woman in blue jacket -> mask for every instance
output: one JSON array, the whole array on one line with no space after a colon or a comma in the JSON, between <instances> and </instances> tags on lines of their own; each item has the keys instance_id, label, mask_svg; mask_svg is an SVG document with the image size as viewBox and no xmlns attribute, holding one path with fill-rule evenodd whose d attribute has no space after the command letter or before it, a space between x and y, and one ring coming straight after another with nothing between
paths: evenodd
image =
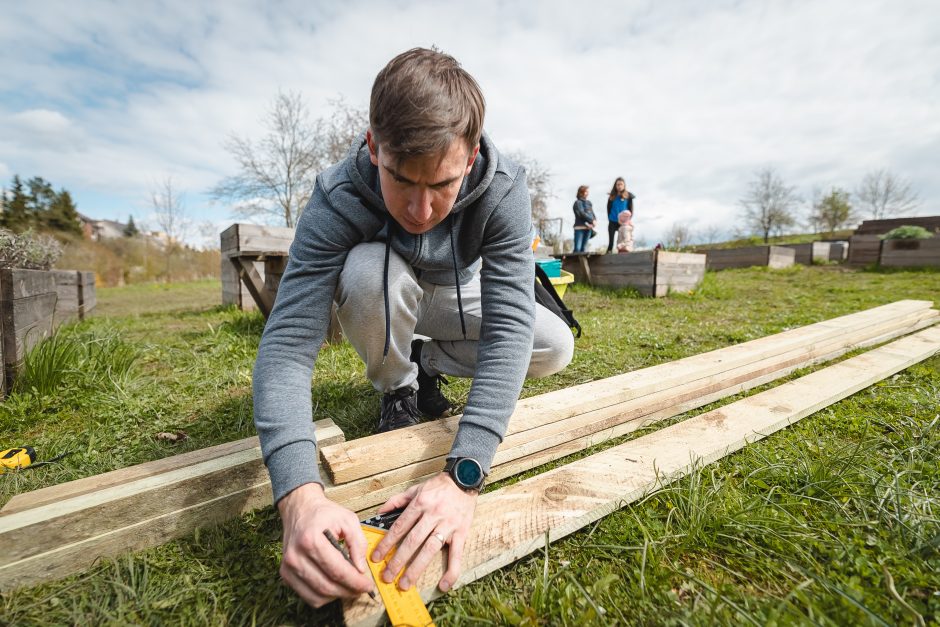
<instances>
[{"instance_id":1,"label":"woman in blue jacket","mask_svg":"<svg viewBox=\"0 0 940 627\"><path fill-rule=\"evenodd\" d=\"M625 210L631 211L631 215L635 217L634 200L635 196L626 189L625 181L622 177L618 177L615 181L610 192L607 204L609 243L606 252L611 253L613 248L615 236L620 226L618 218L620 213Z\"/></svg>"},{"instance_id":2,"label":"woman in blue jacket","mask_svg":"<svg viewBox=\"0 0 940 627\"><path fill-rule=\"evenodd\" d=\"M585 185L581 185L578 189L576 201L574 202L573 209L575 217L574 232L574 253L585 252L586 245L596 225L596 218L592 207L592 203L587 199L589 192L589 187Z\"/></svg>"}]
</instances>

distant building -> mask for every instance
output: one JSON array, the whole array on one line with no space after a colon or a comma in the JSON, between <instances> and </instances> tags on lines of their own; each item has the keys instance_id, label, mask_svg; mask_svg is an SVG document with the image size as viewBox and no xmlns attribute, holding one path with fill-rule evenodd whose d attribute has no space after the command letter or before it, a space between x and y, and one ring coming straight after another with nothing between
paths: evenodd
<instances>
[{"instance_id":1,"label":"distant building","mask_svg":"<svg viewBox=\"0 0 940 627\"><path fill-rule=\"evenodd\" d=\"M123 238L127 227L127 223L104 219L100 220L94 219L79 213L79 218L83 234L86 239L97 241ZM146 239L164 248L171 239L161 231L148 231L140 230L138 236Z\"/></svg>"},{"instance_id":2,"label":"distant building","mask_svg":"<svg viewBox=\"0 0 940 627\"><path fill-rule=\"evenodd\" d=\"M124 232L127 226L126 224L111 220L97 220L79 213L79 218L82 230L85 238L97 241L104 239L115 239L124 237Z\"/></svg>"}]
</instances>

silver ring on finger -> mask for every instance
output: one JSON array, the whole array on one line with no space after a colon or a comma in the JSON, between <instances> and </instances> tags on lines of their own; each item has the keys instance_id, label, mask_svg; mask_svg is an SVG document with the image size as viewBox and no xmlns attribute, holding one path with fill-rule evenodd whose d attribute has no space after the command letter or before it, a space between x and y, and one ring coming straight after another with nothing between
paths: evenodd
<instances>
[{"instance_id":1,"label":"silver ring on finger","mask_svg":"<svg viewBox=\"0 0 940 627\"><path fill-rule=\"evenodd\" d=\"M446 545L447 541L444 535L439 532L434 532L433 537L437 538L440 542L442 546Z\"/></svg>"}]
</instances>

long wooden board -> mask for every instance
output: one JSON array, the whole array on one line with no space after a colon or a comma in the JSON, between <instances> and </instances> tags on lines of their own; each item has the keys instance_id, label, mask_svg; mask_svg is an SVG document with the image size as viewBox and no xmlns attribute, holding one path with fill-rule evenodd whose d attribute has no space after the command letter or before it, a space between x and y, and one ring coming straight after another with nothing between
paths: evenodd
<instances>
[{"instance_id":1,"label":"long wooden board","mask_svg":"<svg viewBox=\"0 0 940 627\"><path fill-rule=\"evenodd\" d=\"M0 543L6 548L0 555L0 590L74 572L87 566L100 557L153 546L155 537L161 542L189 533L199 526L226 519L271 503L270 484L263 490L252 492L244 489L268 482L258 446L225 453L224 445L186 454L184 466L169 458L105 474L106 487L94 489L96 476L45 489L35 499L21 498L13 511L0 513ZM152 529L141 523L162 517L172 513L173 524L160 529ZM332 422L318 421L323 435L338 439L343 434ZM111 534L116 531L121 541L101 544L89 543L89 539ZM50 552L62 553L70 557L64 561L43 559ZM181 510L202 512L197 516L179 516ZM83 551L71 552L67 547L84 546ZM249 442L242 440L235 449ZM132 530L123 535L119 530Z\"/></svg>"},{"instance_id":2,"label":"long wooden board","mask_svg":"<svg viewBox=\"0 0 940 627\"><path fill-rule=\"evenodd\" d=\"M144 478L187 467L203 462L221 458L239 452L252 449L257 449L260 461L260 446L257 435L247 438L131 466L100 474L16 495L9 500L0 511L0 519L5 515L55 502ZM315 421L316 435L321 446L328 445L344 441L345 437L342 431L330 418Z\"/></svg>"},{"instance_id":3,"label":"long wooden board","mask_svg":"<svg viewBox=\"0 0 940 627\"><path fill-rule=\"evenodd\" d=\"M743 368L735 376L699 389L700 395L687 394L676 397L675 403L657 410L653 406L639 412L630 407L630 402L584 415L591 419L566 421L572 426L570 430L551 440L531 441L514 448L499 448L490 476L492 481L514 475L616 437L621 436L660 420L669 418L785 376L798 369L834 359L851 350L888 341L937 323L940 318L940 312L934 312L917 321L899 326L884 334L871 334L855 343L835 342L809 351L800 359L770 359L755 365L747 374ZM338 486L328 485L327 491L331 498L362 514L367 514L391 497L439 472L445 462L443 456Z\"/></svg>"},{"instance_id":4,"label":"long wooden board","mask_svg":"<svg viewBox=\"0 0 940 627\"><path fill-rule=\"evenodd\" d=\"M465 585L595 521L700 468L792 424L817 411L933 355L940 351L940 328L934 327L769 390L551 471L481 496L463 555L463 572L456 585ZM348 626L378 625L384 619L383 606L365 595L345 605L344 616ZM416 584L426 601L438 595L436 585L445 569L441 555L428 568Z\"/></svg>"},{"instance_id":5,"label":"long wooden board","mask_svg":"<svg viewBox=\"0 0 940 627\"><path fill-rule=\"evenodd\" d=\"M649 394L671 389L683 383L716 376L738 367L843 334L847 335L881 321L928 309L933 304L928 301L900 301L701 354L605 379L575 386L519 401L510 420L506 436L591 411L608 407ZM341 484L444 455L449 451L459 422L459 415L449 418L321 448L321 457L334 484ZM394 457L383 454L388 450L395 450L399 453Z\"/></svg>"}]
</instances>

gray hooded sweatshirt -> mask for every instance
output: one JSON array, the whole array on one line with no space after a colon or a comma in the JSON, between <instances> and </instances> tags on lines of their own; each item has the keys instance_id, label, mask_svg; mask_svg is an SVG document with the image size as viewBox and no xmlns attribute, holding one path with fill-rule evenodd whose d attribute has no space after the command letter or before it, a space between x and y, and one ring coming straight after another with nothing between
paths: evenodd
<instances>
[{"instance_id":1,"label":"gray hooded sweatshirt","mask_svg":"<svg viewBox=\"0 0 940 627\"><path fill-rule=\"evenodd\" d=\"M313 194L299 221L273 309L265 327L253 373L254 421L259 434L263 456L270 474L275 502L304 483L320 482L310 391L314 363L328 326L334 292L348 252L360 242L382 241L409 263L421 280L443 285L468 282L481 259L482 320L476 373L449 457L474 457L488 471L520 392L531 356L535 305L530 203L523 168L499 154L485 133L477 159L464 181L450 215L426 234L411 235L395 224L383 201L377 169L371 162L364 137L356 141L345 159L318 175Z\"/></svg>"}]
</instances>

